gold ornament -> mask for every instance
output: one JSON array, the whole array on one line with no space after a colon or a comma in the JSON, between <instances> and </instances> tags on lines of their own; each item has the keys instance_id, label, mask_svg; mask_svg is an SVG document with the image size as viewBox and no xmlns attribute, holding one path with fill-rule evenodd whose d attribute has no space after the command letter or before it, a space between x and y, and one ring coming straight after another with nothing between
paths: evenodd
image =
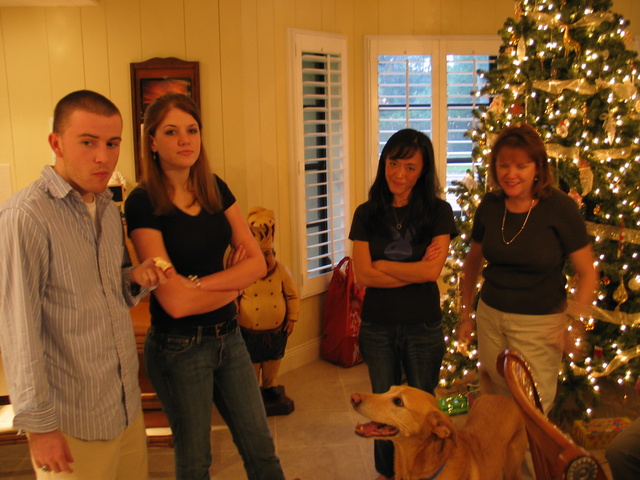
<instances>
[{"instance_id":1,"label":"gold ornament","mask_svg":"<svg viewBox=\"0 0 640 480\"><path fill-rule=\"evenodd\" d=\"M608 141L609 139L609 144L613 145L615 139L616 133L616 120L613 114L604 112L599 116L600 120L603 120L603 127L607 136Z\"/></svg>"},{"instance_id":2,"label":"gold ornament","mask_svg":"<svg viewBox=\"0 0 640 480\"><path fill-rule=\"evenodd\" d=\"M460 316L462 311L462 286L461 286L464 275L462 273L457 276L456 282L454 298L454 311L456 315Z\"/></svg>"},{"instance_id":3,"label":"gold ornament","mask_svg":"<svg viewBox=\"0 0 640 480\"><path fill-rule=\"evenodd\" d=\"M553 113L554 107L553 103L551 101L547 101L546 104L545 109L545 113L548 117L549 116Z\"/></svg>"},{"instance_id":4,"label":"gold ornament","mask_svg":"<svg viewBox=\"0 0 640 480\"><path fill-rule=\"evenodd\" d=\"M579 175L581 187L582 191L581 190L582 197L586 196L592 189L594 180L594 175L589 165L579 167Z\"/></svg>"},{"instance_id":5,"label":"gold ornament","mask_svg":"<svg viewBox=\"0 0 640 480\"><path fill-rule=\"evenodd\" d=\"M640 274L632 278L628 283L628 287L633 291L640 291Z\"/></svg>"},{"instance_id":6,"label":"gold ornament","mask_svg":"<svg viewBox=\"0 0 640 480\"><path fill-rule=\"evenodd\" d=\"M622 254L624 246L624 242L626 241L624 233L624 217L622 217L621 220L619 229L618 242L617 257L620 258ZM623 272L620 273L621 279L621 285L624 281L623 280Z\"/></svg>"},{"instance_id":7,"label":"gold ornament","mask_svg":"<svg viewBox=\"0 0 640 480\"><path fill-rule=\"evenodd\" d=\"M581 55L581 44L577 41L571 38L569 32L569 25L563 24L560 28L563 33L563 43L565 51L565 57L569 56L570 52L574 51L576 55L577 60Z\"/></svg>"},{"instance_id":8,"label":"gold ornament","mask_svg":"<svg viewBox=\"0 0 640 480\"><path fill-rule=\"evenodd\" d=\"M469 172L463 179L461 182L464 185L468 192L472 193L477 187L478 186L477 182L472 174Z\"/></svg>"},{"instance_id":9,"label":"gold ornament","mask_svg":"<svg viewBox=\"0 0 640 480\"><path fill-rule=\"evenodd\" d=\"M613 294L613 298L618 304L615 309L615 311L619 311L621 304L627 301L629 297L626 289L624 285L624 280L621 274L619 286L616 289Z\"/></svg>"},{"instance_id":10,"label":"gold ornament","mask_svg":"<svg viewBox=\"0 0 640 480\"><path fill-rule=\"evenodd\" d=\"M519 38L516 51L518 60L522 62L526 59L526 41L524 37L525 36L523 36Z\"/></svg>"},{"instance_id":11,"label":"gold ornament","mask_svg":"<svg viewBox=\"0 0 640 480\"><path fill-rule=\"evenodd\" d=\"M515 2L515 15L516 19L520 19L523 13L522 8L522 4L521 0Z\"/></svg>"}]
</instances>

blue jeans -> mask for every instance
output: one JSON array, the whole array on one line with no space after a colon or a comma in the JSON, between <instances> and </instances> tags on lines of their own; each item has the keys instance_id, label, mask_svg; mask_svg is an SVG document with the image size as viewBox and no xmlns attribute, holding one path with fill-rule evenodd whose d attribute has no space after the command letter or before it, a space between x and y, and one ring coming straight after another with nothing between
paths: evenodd
<instances>
[{"instance_id":1,"label":"blue jeans","mask_svg":"<svg viewBox=\"0 0 640 480\"><path fill-rule=\"evenodd\" d=\"M408 385L434 394L439 380L441 364L446 349L441 322L431 326L425 324L383 325L363 321L359 335L359 346L368 368L373 393L385 393L392 386L401 384L404 371ZM390 478L394 476L393 457L393 445L390 441L376 440L374 444L375 462L378 473Z\"/></svg>"},{"instance_id":2,"label":"blue jeans","mask_svg":"<svg viewBox=\"0 0 640 480\"><path fill-rule=\"evenodd\" d=\"M212 407L213 402L231 431L235 443L243 460L249 480L285 480L275 450L257 380L240 331L237 327L233 332L218 338L214 336L188 336L148 332L145 345L145 365L148 376L162 404L169 421L174 438L176 480L209 480L209 468L212 462L210 438Z\"/></svg>"}]
</instances>

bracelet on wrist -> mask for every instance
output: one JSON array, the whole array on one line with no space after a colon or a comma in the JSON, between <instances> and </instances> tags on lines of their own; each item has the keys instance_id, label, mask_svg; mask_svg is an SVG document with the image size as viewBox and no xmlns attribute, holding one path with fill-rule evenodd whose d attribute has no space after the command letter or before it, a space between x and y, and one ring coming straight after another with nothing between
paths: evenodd
<instances>
[{"instance_id":1,"label":"bracelet on wrist","mask_svg":"<svg viewBox=\"0 0 640 480\"><path fill-rule=\"evenodd\" d=\"M198 276L196 275L190 275L189 274L188 279L195 284L195 288L198 289L202 288L201 287L201 282Z\"/></svg>"}]
</instances>

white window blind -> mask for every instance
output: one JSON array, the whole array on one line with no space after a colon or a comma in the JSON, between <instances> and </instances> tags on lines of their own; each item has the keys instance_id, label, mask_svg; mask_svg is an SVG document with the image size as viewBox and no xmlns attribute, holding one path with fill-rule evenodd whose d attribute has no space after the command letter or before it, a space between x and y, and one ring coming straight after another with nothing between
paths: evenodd
<instances>
[{"instance_id":1,"label":"white window blind","mask_svg":"<svg viewBox=\"0 0 640 480\"><path fill-rule=\"evenodd\" d=\"M303 297L325 291L333 267L347 254L348 218L350 214L348 206L347 157L348 147L345 129L347 124L346 103L346 43L342 37L308 32L292 31L290 36L293 59L291 66L291 100L293 125L291 129L295 184L293 189L296 202L292 202L297 225L298 268L301 278Z\"/></svg>"}]
</instances>

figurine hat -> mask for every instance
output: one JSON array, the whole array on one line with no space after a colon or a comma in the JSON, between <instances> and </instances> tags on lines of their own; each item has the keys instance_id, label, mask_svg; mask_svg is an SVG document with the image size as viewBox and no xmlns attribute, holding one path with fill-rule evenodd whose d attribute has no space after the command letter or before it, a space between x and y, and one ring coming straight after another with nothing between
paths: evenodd
<instances>
[{"instance_id":1,"label":"figurine hat","mask_svg":"<svg viewBox=\"0 0 640 480\"><path fill-rule=\"evenodd\" d=\"M247 220L250 228L261 249L265 249L274 248L275 224L275 216L274 211L260 206L257 206L250 209L248 215Z\"/></svg>"}]
</instances>

